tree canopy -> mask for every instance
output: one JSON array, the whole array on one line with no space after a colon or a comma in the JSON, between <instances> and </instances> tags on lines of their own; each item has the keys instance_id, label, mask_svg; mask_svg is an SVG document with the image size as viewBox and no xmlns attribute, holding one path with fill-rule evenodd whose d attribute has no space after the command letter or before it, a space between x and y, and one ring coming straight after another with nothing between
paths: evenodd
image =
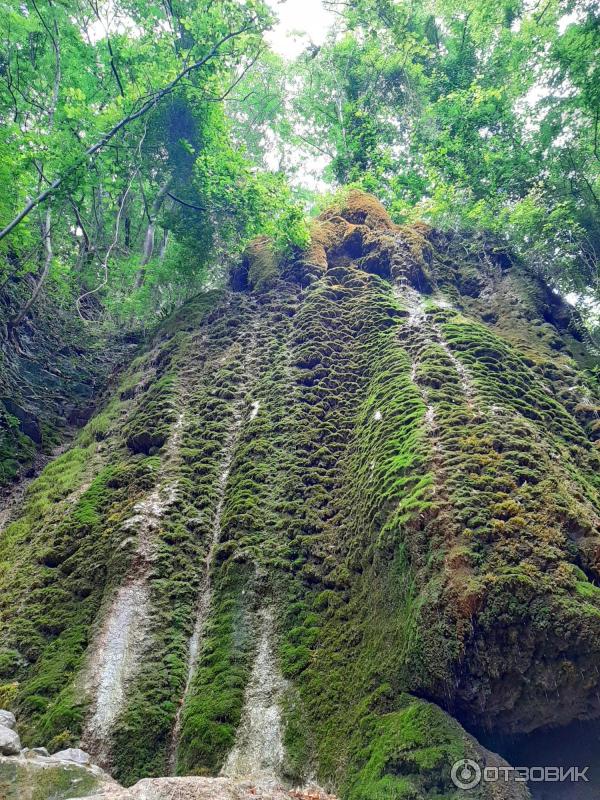
<instances>
[{"instance_id":1,"label":"tree canopy","mask_svg":"<svg viewBox=\"0 0 600 800\"><path fill-rule=\"evenodd\" d=\"M219 280L218 270L256 234L269 234L281 250L308 243L305 214L320 201L301 181L314 161L331 190L355 185L379 195L397 222L423 218L442 228L488 230L502 237L550 284L593 308L600 295L597 255L600 249L600 17L596 4L585 0L449 0L325 2L337 20L322 46L310 45L297 59L288 62L270 50L264 35L276 22L272 7L262 0L168 0L147 3L135 0L4 0L0 17L0 175L7 190L0 197L0 282L31 272L33 295L12 321L17 326L44 284L64 295L85 320L136 322L171 309L208 281Z\"/></svg>"},{"instance_id":2,"label":"tree canopy","mask_svg":"<svg viewBox=\"0 0 600 800\"><path fill-rule=\"evenodd\" d=\"M583 2L519 2L482 3L475 0L436 0L414 3L385 0L359 0L353 4L329 3L340 12L340 23L320 50L300 58L301 87L294 105L314 147L330 152L330 172L337 184L354 183L381 196L398 221L423 217L442 227L489 229L507 238L523 257L559 290L598 296L598 253L600 249L600 154L598 142L600 115L600 19L596 4Z\"/></svg>"}]
</instances>

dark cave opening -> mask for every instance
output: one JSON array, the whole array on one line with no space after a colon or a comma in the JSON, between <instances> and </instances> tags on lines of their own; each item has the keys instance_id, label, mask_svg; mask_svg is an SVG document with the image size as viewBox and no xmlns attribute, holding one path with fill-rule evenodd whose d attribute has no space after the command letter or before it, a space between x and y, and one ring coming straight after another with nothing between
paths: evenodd
<instances>
[{"instance_id":1,"label":"dark cave opening","mask_svg":"<svg viewBox=\"0 0 600 800\"><path fill-rule=\"evenodd\" d=\"M543 774L538 770L531 774L536 780L530 780L528 784L533 800L598 800L600 796L600 719L588 721L576 721L564 727L543 730L521 735L501 735L480 731L475 734L482 745L506 759L512 767L562 767L566 772L571 767L588 768L585 774L588 780L577 780L551 781L539 780Z\"/></svg>"}]
</instances>

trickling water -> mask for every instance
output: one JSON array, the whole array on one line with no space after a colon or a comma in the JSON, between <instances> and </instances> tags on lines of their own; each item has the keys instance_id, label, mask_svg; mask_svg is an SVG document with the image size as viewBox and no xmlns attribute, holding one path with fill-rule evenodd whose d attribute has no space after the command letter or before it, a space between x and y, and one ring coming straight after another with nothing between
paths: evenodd
<instances>
[{"instance_id":1,"label":"trickling water","mask_svg":"<svg viewBox=\"0 0 600 800\"><path fill-rule=\"evenodd\" d=\"M177 484L173 482L164 486L160 486L153 490L149 496L135 505L133 509L134 514L121 525L124 530L138 530L138 545L134 561L138 572L140 560L147 561L151 558L152 548L149 533L157 528L160 520L170 505L174 503L177 496Z\"/></svg>"},{"instance_id":2,"label":"trickling water","mask_svg":"<svg viewBox=\"0 0 600 800\"><path fill-rule=\"evenodd\" d=\"M102 765L107 763L112 726L123 706L127 686L139 665L148 626L149 613L149 596L147 584L153 553L151 533L158 527L161 518L177 497L177 483L161 483L144 499L135 504L132 515L121 525L124 531L130 530L137 533L138 543L128 575L112 601L110 608L90 648L83 680L85 695L90 698L92 712L86 721L82 736L82 743ZM175 456L183 429L183 414L180 414L173 428L172 434L166 446L164 472Z\"/></svg>"},{"instance_id":3,"label":"trickling water","mask_svg":"<svg viewBox=\"0 0 600 800\"><path fill-rule=\"evenodd\" d=\"M420 293L410 286L409 287L405 281L392 286L392 290L394 295L406 308L408 312L408 324L412 327L421 327L424 322L426 317L424 301Z\"/></svg>"},{"instance_id":4,"label":"trickling water","mask_svg":"<svg viewBox=\"0 0 600 800\"><path fill-rule=\"evenodd\" d=\"M435 323L430 321L426 335L426 344L436 343L443 349L451 362L458 375L465 400L468 406L473 406L473 390L468 371L452 351L443 338ZM393 291L396 298L401 301L407 309L409 314L407 322L411 328L423 328L427 318L425 304L421 295L413 288L404 284L394 286ZM452 305L443 298L436 298L435 303L439 308L451 309ZM417 367L417 362L413 361L411 376L412 383L416 383ZM433 422L433 410L428 407L428 423Z\"/></svg>"},{"instance_id":5,"label":"trickling water","mask_svg":"<svg viewBox=\"0 0 600 800\"><path fill-rule=\"evenodd\" d=\"M200 598L196 611L196 621L192 635L189 642L188 659L188 672L184 695L188 693L197 661L201 635L212 595L212 588L210 578L210 569L212 565L216 548L220 540L222 515L225 497L225 488L229 477L231 457L228 453L228 463L219 476L219 498L214 518L211 543L206 557L204 579L201 587Z\"/></svg>"},{"instance_id":6,"label":"trickling water","mask_svg":"<svg viewBox=\"0 0 600 800\"><path fill-rule=\"evenodd\" d=\"M232 423L225 442L217 490L217 502L212 527L212 533L204 563L197 606L196 606L194 627L189 641L186 680L182 697L175 717L168 757L170 774L175 774L177 762L177 755L182 726L184 704L191 688L198 661L205 624L209 614L213 591L212 582L212 569L215 555L221 539L221 528L222 516L226 498L226 489L239 435L245 420L245 403L243 397L246 381L241 387L241 397L234 407ZM245 360L247 368L255 347L255 341L253 337ZM250 420L258 413L259 404L257 400L251 405Z\"/></svg>"},{"instance_id":7,"label":"trickling water","mask_svg":"<svg viewBox=\"0 0 600 800\"><path fill-rule=\"evenodd\" d=\"M251 422L257 416L260 406L260 401L257 400L252 402L251 407L251 412L249 418Z\"/></svg>"},{"instance_id":8,"label":"trickling water","mask_svg":"<svg viewBox=\"0 0 600 800\"><path fill-rule=\"evenodd\" d=\"M129 576L118 590L109 611L91 648L84 677L85 694L92 699L91 705L93 712L85 724L81 742L101 763L105 763L112 724L122 708L127 685L135 673L140 660L148 624L149 602L147 579L152 557L151 532L156 529L163 514L176 498L176 484L171 484L156 489L145 499L134 506L134 515L123 523L123 529L135 529L138 533L138 544Z\"/></svg>"},{"instance_id":9,"label":"trickling water","mask_svg":"<svg viewBox=\"0 0 600 800\"><path fill-rule=\"evenodd\" d=\"M264 785L277 784L282 771L285 754L283 742L283 723L281 709L281 699L287 685L278 669L273 642L274 611L271 607L259 612L258 645L252 672L246 691L243 709L234 747L228 757L222 770L223 775L233 779L249 780Z\"/></svg>"},{"instance_id":10,"label":"trickling water","mask_svg":"<svg viewBox=\"0 0 600 800\"><path fill-rule=\"evenodd\" d=\"M469 374L467 370L457 357L456 357L447 344L440 336L439 343L446 353L458 375L466 402L468 406L472 406L473 400L473 392Z\"/></svg>"},{"instance_id":11,"label":"trickling water","mask_svg":"<svg viewBox=\"0 0 600 800\"><path fill-rule=\"evenodd\" d=\"M408 285L404 279L400 284L392 286L394 295L407 309L409 313L407 322L411 329L422 329L426 320L426 313L424 301L421 295L414 289ZM420 387L420 392L426 405L425 421L427 428L431 431L433 430L435 418L433 406L428 403L426 394ZM418 365L418 360L413 357L411 369L411 383L418 385L417 377ZM425 344L431 344L433 339L425 332Z\"/></svg>"},{"instance_id":12,"label":"trickling water","mask_svg":"<svg viewBox=\"0 0 600 800\"><path fill-rule=\"evenodd\" d=\"M148 592L143 578L139 578L128 584L120 587L110 612L103 625L95 643L94 654L89 662L85 689L88 695L94 697L94 712L87 722L82 740L86 748L94 752L97 759L102 762L106 759L112 725L123 704L127 682L135 670L142 649L147 623Z\"/></svg>"}]
</instances>

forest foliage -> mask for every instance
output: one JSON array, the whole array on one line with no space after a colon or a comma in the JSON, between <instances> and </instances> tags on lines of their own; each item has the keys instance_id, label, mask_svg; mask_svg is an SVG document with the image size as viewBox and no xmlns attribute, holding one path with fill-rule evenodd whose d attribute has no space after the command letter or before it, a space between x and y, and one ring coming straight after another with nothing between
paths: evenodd
<instances>
[{"instance_id":1,"label":"forest foliage","mask_svg":"<svg viewBox=\"0 0 600 800\"><path fill-rule=\"evenodd\" d=\"M309 243L308 215L323 202L303 179L312 170L332 191L355 185L378 195L398 223L423 218L442 228L487 230L504 238L529 265L562 293L572 293L591 309L600 296L598 257L600 248L600 15L594 0L365 0L325 2L336 20L323 45L311 45L292 62L271 51L265 34L275 25L277 4L254 0L3 0L0 6L0 176L5 189L0 196L0 286L30 273L30 300L13 315L12 326L19 326L43 286L88 321L135 325L171 310L201 287L221 281L227 265L255 235L270 235L281 253Z\"/></svg>"}]
</instances>

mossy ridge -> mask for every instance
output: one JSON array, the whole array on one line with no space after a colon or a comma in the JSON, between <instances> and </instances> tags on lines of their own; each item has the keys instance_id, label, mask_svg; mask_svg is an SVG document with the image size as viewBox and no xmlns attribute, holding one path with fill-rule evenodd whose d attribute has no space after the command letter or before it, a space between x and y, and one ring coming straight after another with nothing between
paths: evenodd
<instances>
[{"instance_id":1,"label":"mossy ridge","mask_svg":"<svg viewBox=\"0 0 600 800\"><path fill-rule=\"evenodd\" d=\"M22 719L24 743L38 743L36 737L43 735L45 742L57 747L77 742L84 715L84 702L72 683L81 667L91 628L106 597L113 594L133 556L133 541L129 535L124 541L121 525L138 499L155 484L160 458L134 455L123 445L123 431L137 413L136 383L167 372L174 351L172 341L162 339L133 363L116 392L116 396L80 433L73 447L48 465L27 491L24 515L9 526L1 538L2 562L14 568L0 575L0 581L11 589L2 593L3 617L1 648L6 693ZM14 614L15 603L21 611Z\"/></svg>"},{"instance_id":2,"label":"mossy ridge","mask_svg":"<svg viewBox=\"0 0 600 800\"><path fill-rule=\"evenodd\" d=\"M240 432L234 456L222 522L222 539L217 555L218 560L223 562L228 558L254 564L263 573L289 569L288 544L281 516L282 508L287 501L285 490L286 473L289 462L290 425L288 414L295 401L288 342L298 300L295 287L280 285L277 290L262 295L257 313L259 320L255 328L257 354L251 367L254 377L246 398L248 417Z\"/></svg>"},{"instance_id":3,"label":"mossy ridge","mask_svg":"<svg viewBox=\"0 0 600 800\"><path fill-rule=\"evenodd\" d=\"M155 555L149 580L152 626L149 632L140 670L128 692L128 703L116 723L112 749L114 772L121 781L130 783L142 777L168 773L167 755L177 707L186 679L188 644L192 631L203 567L210 541L216 503L222 453L244 385L243 355L246 348L251 315L247 297L235 296L209 316L207 323L187 344L179 358L178 375L188 375L184 396L186 422L181 435L176 500L161 519L154 536Z\"/></svg>"},{"instance_id":4,"label":"mossy ridge","mask_svg":"<svg viewBox=\"0 0 600 800\"><path fill-rule=\"evenodd\" d=\"M431 324L430 312L438 307L435 301L425 302L408 288L392 290L395 304L403 314L385 350L382 341L373 346L373 381L383 389L381 402L369 401L366 406L371 428L382 432L370 452L361 447L350 475L372 474L370 482L348 481L357 491L350 503L355 516L353 525L371 532L371 537L377 544L371 568L366 570L366 585L353 588L362 598L357 614L364 616L364 675L376 661L379 674L393 683L398 692L407 689L421 691L435 685L450 686L453 664L463 655L462 637L455 634L452 620L424 619L428 609L437 602L443 586L440 577L446 555L459 542L460 530L446 484L448 471L451 467L456 429L471 423L473 398L469 378L459 372L435 324ZM361 551L370 552L366 542L357 551L356 562L359 573L366 567L360 560ZM396 364L397 380L392 382L384 363ZM361 516L362 507L373 508L370 518ZM393 597L397 612L388 623ZM370 630L381 630L383 635L374 637ZM378 361L376 353L387 353ZM400 593L393 587L404 587Z\"/></svg>"},{"instance_id":5,"label":"mossy ridge","mask_svg":"<svg viewBox=\"0 0 600 800\"><path fill-rule=\"evenodd\" d=\"M456 370L433 343L421 347L414 378L425 385L427 401L432 407L434 429L442 458L444 494L453 516L445 518L446 544L438 553L436 570L444 580L435 579L419 624L421 649L436 655L420 667L417 659L409 686L453 707L451 698L457 684L459 713L481 725L487 700L501 694L501 685L487 686L479 697L477 712L467 687L480 679L471 676L470 668L486 653L487 663L474 668L473 675L495 673L489 666L489 650L500 664L510 643L495 646L492 635L497 623L491 608L517 624L521 614L523 627L535 629L538 636L544 636L544 619L529 607L522 590L516 593L522 600L500 610L499 597L511 596L510 590L487 583L492 574L501 582L504 574L529 586L529 603L540 590L557 599L547 598L567 630L574 622L589 641L579 665L591 670L596 611L568 600L574 588L574 564L583 565L589 575L594 573L591 542L598 527L598 496L592 485L589 446L575 420L539 386L539 381L513 349L483 328L432 302L426 313L426 330L438 330L463 364L471 384L472 408L460 407ZM542 441L542 429L547 436L544 413L555 417L553 444L565 463L561 467L547 455L547 442ZM574 555L573 546L565 532L575 530L579 539L587 537L590 550ZM507 391L506 366L518 372L520 392ZM530 712L542 699L539 686L521 701ZM496 712L507 726L525 724L526 712L510 722L510 713ZM469 662L468 677L454 680L458 663ZM513 415L519 403L532 411L520 418ZM427 525L425 541L435 541L433 521ZM489 364L490 354L502 352L495 369ZM537 671L532 655L526 669ZM520 653L521 670L528 657ZM465 351L474 353L473 358L464 358ZM575 635L569 657L574 657ZM443 667L442 653L450 656ZM543 409L537 415L535 403ZM453 537L446 535L454 527Z\"/></svg>"},{"instance_id":6,"label":"mossy ridge","mask_svg":"<svg viewBox=\"0 0 600 800\"><path fill-rule=\"evenodd\" d=\"M576 446L585 447L587 442L584 432L567 411L541 386L541 382L515 351L483 326L466 321L458 323L450 320L442 324L443 335L448 343L473 376L474 381L478 382L482 401L487 405L505 407L541 423L554 434ZM451 312L440 312L439 317L451 316Z\"/></svg>"},{"instance_id":7,"label":"mossy ridge","mask_svg":"<svg viewBox=\"0 0 600 800\"><path fill-rule=\"evenodd\" d=\"M205 641L189 700L185 708L178 772L217 773L233 744L242 709L244 692L251 668L255 640L250 614L266 602L266 596L278 595L279 573L286 570L289 560L278 510L282 502L281 480L285 473L281 464L286 458L286 409L290 400L288 355L286 343L290 322L295 312L297 290L279 286L277 291L262 293L253 328L256 339L255 354L249 366L253 379L246 394L246 421L239 433L227 485L221 525L221 540L216 556L215 580L217 585L209 622L209 638ZM238 623L226 617L225 610L237 607ZM221 684L227 682L227 691Z\"/></svg>"},{"instance_id":8,"label":"mossy ridge","mask_svg":"<svg viewBox=\"0 0 600 800\"><path fill-rule=\"evenodd\" d=\"M178 774L216 775L235 742L236 729L240 720L245 690L251 671L252 656L254 651L253 608L253 571L248 565L231 563L216 575L212 606L205 630L201 656L183 714L183 723L177 765Z\"/></svg>"},{"instance_id":9,"label":"mossy ridge","mask_svg":"<svg viewBox=\"0 0 600 800\"><path fill-rule=\"evenodd\" d=\"M161 574L151 582L159 635L153 635L140 677L132 691L132 699L117 726L114 748L115 767L120 778L128 782L141 775L165 772L166 750L176 707L175 701L181 692L198 584L198 570L210 536L223 443L239 400L244 400L243 414L249 418L253 402L259 402L258 414L243 429L235 444L235 453L228 482L222 521L222 543L216 558L221 564L214 578L241 563L283 565L287 562L268 547L265 533L278 531L276 516L268 510L273 496L276 471L268 466L284 452L276 446L273 425L285 424L285 328L294 310L295 292L286 300L279 289L270 299L264 295L255 311L244 311L247 299L235 295L221 318L213 319L203 339L203 350L208 353L204 376L196 393L192 393L186 414L195 421L185 429L182 447L181 485L189 507L180 502L164 520L164 541L171 539L175 522L179 531L172 544L175 549L160 558ZM231 742L231 721L212 720L194 699L197 693L195 680L185 712L178 769L192 772L216 770L228 752L224 746L210 753L210 737L203 734L204 728L225 725L228 729L226 741ZM251 329L255 329L256 355L251 360L252 382L246 386L241 368L243 343L249 338ZM237 725L243 698L244 678L231 713ZM186 575L185 587L169 570L178 559L181 563L181 576ZM189 542L195 542L195 558L185 559ZM217 642L224 658L230 645ZM223 356L224 343L231 340L229 355ZM173 596L173 587L180 583L180 597ZM208 749L204 753L197 743L204 740ZM215 598L211 620L220 601ZM230 567L226 561L229 553L234 564ZM204 674L201 660L197 675Z\"/></svg>"},{"instance_id":10,"label":"mossy ridge","mask_svg":"<svg viewBox=\"0 0 600 800\"><path fill-rule=\"evenodd\" d=\"M343 753L333 746L334 756L329 755L331 740L338 732L337 719L332 712L339 714L339 682L324 658L316 660L326 647L328 635L321 609L313 610L313 598L328 584L333 599L340 596L335 577L343 532L336 528L341 511L338 499L342 479L340 464L351 434L363 372L356 350L357 329L362 325L357 309L369 313L368 285L374 281L356 270L339 269L328 273L309 288L294 323L291 344L297 387L297 401L293 408L295 466L288 474L290 505L288 509L288 532L297 582L290 584L284 620L281 654L284 676L295 681L300 692L301 706L296 705L294 713L307 717L310 735L291 744L319 766L319 777L332 780L333 761ZM346 648L341 648L338 659L344 658ZM296 771L309 766L295 764ZM326 584L328 574L332 581Z\"/></svg>"},{"instance_id":11,"label":"mossy ridge","mask_svg":"<svg viewBox=\"0 0 600 800\"><path fill-rule=\"evenodd\" d=\"M395 697L395 710L382 714L377 704L385 706L385 693L391 688L382 686L379 697L372 700L372 707L366 707L357 729L352 736L349 745L352 768L344 795L349 800L420 800L426 798L458 799L464 796L450 780L450 769L452 764L467 757L475 757L481 762L480 753L457 723L436 706L408 695ZM476 789L474 797L484 797L484 792Z\"/></svg>"},{"instance_id":12,"label":"mossy ridge","mask_svg":"<svg viewBox=\"0 0 600 800\"><path fill-rule=\"evenodd\" d=\"M440 569L447 570L455 576L465 576L465 569L472 575L466 582L466 590L457 604L458 620L461 624L461 632L459 636L451 635L457 623L457 617L453 614L449 616L438 618L442 597L446 598L445 604L451 607L458 598L452 598L453 587L444 586L444 582L438 578L430 582L430 587L422 596L419 611L421 623L419 627L427 630L428 626L437 633L428 640L413 644L412 649L415 654L421 653L421 657L414 662L409 672L419 676L418 664L424 654L429 653L440 666L437 676L429 686L437 684L439 688L438 695L443 702L447 702L454 682L453 664L460 663L469 644L469 636L471 629L471 615L476 609L482 586L478 581L477 568L480 563L471 549L469 540L463 543L460 539L452 542L452 547L448 547L446 566L439 556L432 562L426 555L427 549L421 552L420 560L430 565L432 574L439 573ZM477 378L473 376L474 409L470 415L467 404L458 402L460 394L460 376L444 349L433 344L426 346L425 364L416 368L422 371L421 377L430 383L428 394L435 410L436 418L440 420L440 434L448 465L448 474L458 476L461 458L461 446L469 451L476 445L477 439L484 431L482 427L485 410L477 407L480 388ZM301 610L292 627L294 631L294 641L290 643L290 653L297 664L299 679L303 681L303 672L311 659L311 647L302 645L298 631L303 631L303 616L311 617L312 611L310 605L306 606L304 600L299 600ZM326 374L326 370L321 368L320 358L312 351L302 365L310 370L308 384L313 385ZM339 579L343 576L343 569L333 570L329 573L331 589L327 589L324 594L332 596L328 602L338 603L344 581ZM568 434L574 438L576 449L585 448L579 427L566 412L562 409L569 430ZM326 569L319 568L316 563L310 567L304 567L304 581L318 584ZM448 314L445 309L439 309L434 302L431 310L436 316L440 329L451 318L455 318L456 314ZM323 770L326 776L336 757L340 758L341 749L328 765L325 756L328 748L321 747L319 754ZM524 459L523 454L507 464L507 468L513 467L519 471L520 480L527 482L526 474L520 470L526 466L518 461ZM435 644L446 639L448 643L444 649L449 653L444 667L440 662L439 650ZM473 465L480 472L484 465L483 454L475 448L473 454ZM494 489L501 493L501 483L510 492L512 483L509 476L501 477ZM499 515L510 511L500 497L497 510ZM510 432L515 444L524 434L518 432L518 426ZM309 529L313 534L317 531L315 517L311 515ZM494 422L485 426L485 433L489 436L494 434ZM464 519L460 518L455 523L455 529L459 532L464 528ZM459 480L456 486L449 486L449 492L454 502L454 491L461 488ZM485 441L494 454L494 439ZM310 293L319 292L320 286L312 285ZM572 446L567 437L567 442L561 445L563 450ZM321 448L317 450L322 458L326 455L327 451ZM355 632L351 638L354 642L360 640L360 636ZM548 403L543 394L540 399L543 407ZM464 435L461 429L467 429L472 436ZM318 479L320 486L324 476L322 472ZM317 624L317 629L323 637L323 630ZM429 607L424 615L421 608L425 606ZM336 312L332 312L330 318L336 319ZM328 375L329 384L332 385L332 376ZM551 493L555 487L545 487ZM430 530L424 536L425 540L431 534ZM330 487L335 486L335 481L331 480ZM330 752L335 754L336 748L332 747ZM464 497L461 511L465 510ZM294 674L294 668L290 667L290 674ZM571 477L576 478L577 474L575 470ZM455 355L458 359L461 355L455 351ZM482 395L488 389L484 385ZM335 627L339 633L340 628L336 623ZM532 463L536 456L530 456ZM471 531L467 527L467 537ZM306 544L306 536L301 538ZM338 640L343 641L343 633ZM306 597L301 591L300 597ZM364 602L367 594L362 596ZM414 687L418 688L419 680ZM540 497L535 502L540 503ZM365 468L363 460L363 472ZM589 518L587 511L585 516Z\"/></svg>"},{"instance_id":13,"label":"mossy ridge","mask_svg":"<svg viewBox=\"0 0 600 800\"><path fill-rule=\"evenodd\" d=\"M586 431L591 441L597 441L600 434L593 426L600 410L600 397L597 384L593 377L593 368L597 362L578 312L503 249L503 244L490 242L480 236L453 236L434 232L435 247L432 270L436 284L458 309L462 310L470 321L478 320L518 354L518 358L541 378L544 385Z\"/></svg>"},{"instance_id":14,"label":"mossy ridge","mask_svg":"<svg viewBox=\"0 0 600 800\"><path fill-rule=\"evenodd\" d=\"M470 672L489 674L490 649L499 663L508 658L509 643L493 644L497 619L491 609L518 624L519 614L525 627L544 637L545 618L528 606L538 593L545 593L561 626L570 631L573 621L589 640L577 666L591 670L596 611L567 599L574 589L574 564L585 564L589 574L594 571L588 554L581 553L573 558L572 544L565 534L569 529L580 530L579 537L598 531L597 497L584 470L588 464L589 447L581 430L568 413L537 386L537 381L516 353L483 328L466 321L446 322L456 317L455 312L432 309L428 315L433 315L449 344L471 374L475 391L475 413L468 422L447 413L448 406L433 405L436 424L446 457L445 488L463 534L448 552L444 564L446 586L418 626L435 642L432 632L443 632L438 649L454 639L453 657L469 662L468 677L458 680L458 705L462 714L472 718L485 713L486 698L501 695L501 685L487 686L478 698L479 709L474 711L468 687L476 683ZM555 419L553 439L567 466L561 469L550 459L530 417L546 422L552 411ZM420 678L415 688L447 703L455 669L449 661L446 680L436 687ZM531 711L541 699L541 688L531 687L519 702ZM530 588L528 592L507 590L501 579L504 574ZM506 367L517 373L519 392L506 391ZM510 713L497 712L507 726L525 724L527 711L510 721ZM443 393L453 386L448 373L438 382ZM522 422L510 412L527 408ZM531 655L526 668L534 672L539 669ZM522 666L528 657L515 651L515 658ZM519 596L521 601L506 605L507 596ZM488 666L476 666L483 652ZM501 352L495 359L495 369L488 363L492 355ZM492 574L502 587L487 582ZM444 628L439 623L445 614L448 622ZM473 617L477 622L477 635L473 634ZM576 658L572 641L570 658ZM504 610L497 604L504 597ZM439 377L434 374L434 388Z\"/></svg>"},{"instance_id":15,"label":"mossy ridge","mask_svg":"<svg viewBox=\"0 0 600 800\"><path fill-rule=\"evenodd\" d=\"M294 323L295 355L299 401L294 414L297 459L295 472L290 473L291 497L299 499L298 512L288 523L298 582L290 584L281 652L284 675L294 680L302 698L288 713L288 745L292 747L295 772L303 773L316 760L321 781L342 789L344 797L356 779L357 759L349 746L372 747L365 720L365 705L390 674L400 675L403 655L414 633L415 599L414 573L405 557L400 556L399 539L408 538L415 519L427 518L431 504L430 483L425 467L429 454L423 426L425 404L411 381L411 361L396 336L403 313L389 293L389 286L378 278L339 268L311 287ZM390 778L390 791L398 793L407 781L399 777ZM366 797L373 791L380 776L367 781ZM296 719L302 719L307 733L299 737ZM363 546L368 554L364 561L357 557ZM410 479L411 466L421 479ZM350 387L338 397L339 386ZM322 486L328 486L326 505ZM376 459L373 476L371 455Z\"/></svg>"},{"instance_id":16,"label":"mossy ridge","mask_svg":"<svg viewBox=\"0 0 600 800\"><path fill-rule=\"evenodd\" d=\"M128 506L129 495L134 486L148 479L148 465L143 463L104 468L78 500L64 520L52 527L35 530L35 542L29 542L27 566L21 574L20 582L24 593L23 614L11 614L4 645L18 650L23 659L21 668L9 678L20 680L15 704L23 724L23 740L30 743L39 735L52 746L75 743L81 728L83 709L81 699L71 686L71 681L81 665L91 626L102 600L103 592L119 582L126 558L115 552L114 523Z\"/></svg>"}]
</instances>

